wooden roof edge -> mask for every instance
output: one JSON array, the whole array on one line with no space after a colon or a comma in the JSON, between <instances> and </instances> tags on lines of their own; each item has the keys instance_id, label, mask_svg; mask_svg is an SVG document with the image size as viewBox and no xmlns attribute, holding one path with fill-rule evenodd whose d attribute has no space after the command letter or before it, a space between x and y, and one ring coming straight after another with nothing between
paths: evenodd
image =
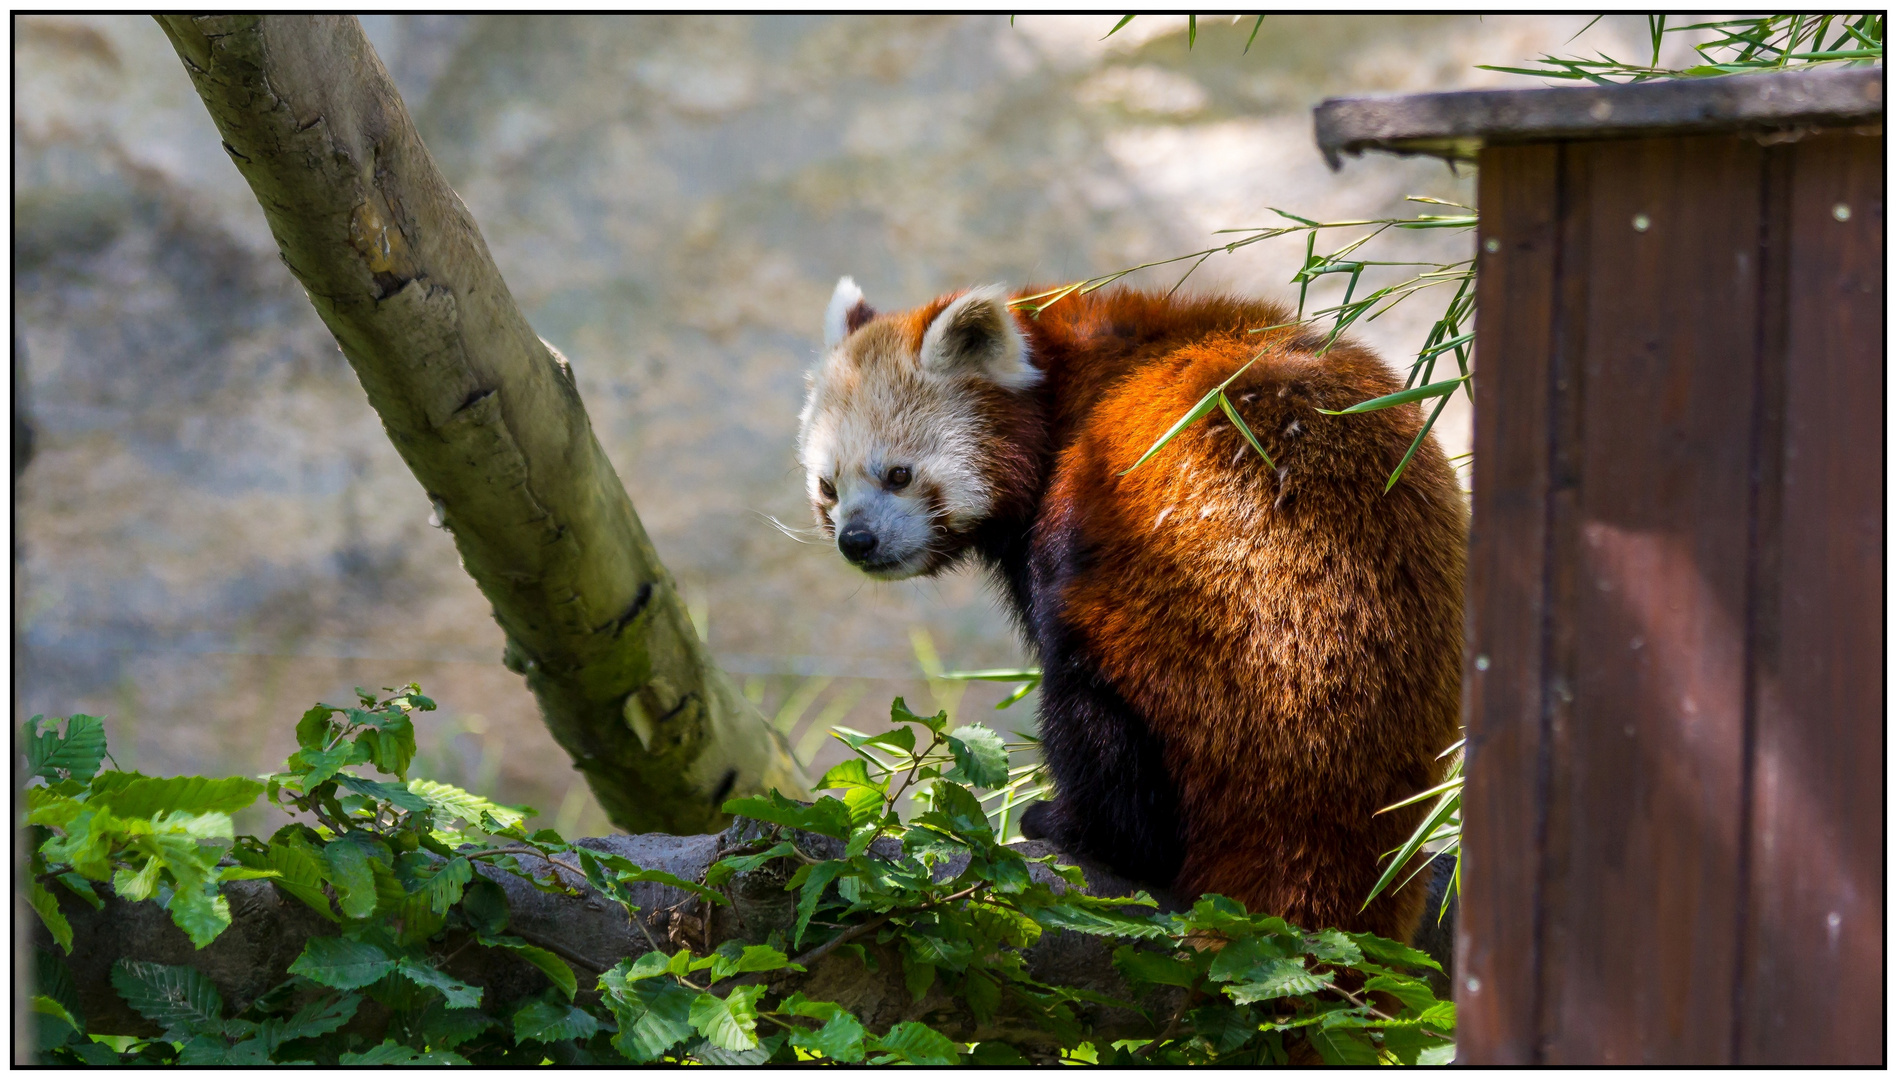
<instances>
[{"instance_id":1,"label":"wooden roof edge","mask_svg":"<svg viewBox=\"0 0 1897 1080\"><path fill-rule=\"evenodd\" d=\"M1342 154L1358 155L1370 150L1472 161L1482 147L1490 144L1638 136L1650 134L1861 126L1882 121L1884 106L1882 63L1864 66L1824 66L1771 72L1600 86L1461 91L1395 96L1326 99L1314 111L1316 140L1332 170L1340 168Z\"/></svg>"}]
</instances>

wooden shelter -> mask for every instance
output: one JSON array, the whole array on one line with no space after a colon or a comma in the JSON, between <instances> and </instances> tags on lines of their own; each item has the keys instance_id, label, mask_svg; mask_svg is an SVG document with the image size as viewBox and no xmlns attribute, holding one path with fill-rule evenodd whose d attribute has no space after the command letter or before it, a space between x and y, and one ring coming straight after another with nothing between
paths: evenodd
<instances>
[{"instance_id":1,"label":"wooden shelter","mask_svg":"<svg viewBox=\"0 0 1897 1080\"><path fill-rule=\"evenodd\" d=\"M1618 86L1459 93L1327 102L1316 111L1319 144L1329 157L1371 149L1479 162L1475 465L1464 681L1467 736L1463 883L1456 970L1462 1061L1476 1065L1877 1065L1885 1062L1884 209L1883 69L1819 69Z\"/></svg>"}]
</instances>

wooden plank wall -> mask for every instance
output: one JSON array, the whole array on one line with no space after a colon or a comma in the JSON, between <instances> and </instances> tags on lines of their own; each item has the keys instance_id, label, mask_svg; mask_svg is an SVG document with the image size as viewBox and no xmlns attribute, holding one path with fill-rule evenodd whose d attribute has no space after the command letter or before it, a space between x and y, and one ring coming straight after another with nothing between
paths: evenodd
<instances>
[{"instance_id":1,"label":"wooden plank wall","mask_svg":"<svg viewBox=\"0 0 1897 1080\"><path fill-rule=\"evenodd\" d=\"M1837 133L1766 147L1750 136L1669 137L1490 148L1482 155L1476 447L1465 703L1468 743L1458 997L1463 1061L1480 1064L1779 1065L1883 1062L1883 138Z\"/></svg>"}]
</instances>

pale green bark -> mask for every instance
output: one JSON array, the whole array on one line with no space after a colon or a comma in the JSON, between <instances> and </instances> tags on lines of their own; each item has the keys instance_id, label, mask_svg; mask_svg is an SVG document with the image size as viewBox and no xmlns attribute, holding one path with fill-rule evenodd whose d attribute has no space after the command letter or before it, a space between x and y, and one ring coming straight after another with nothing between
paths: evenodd
<instances>
[{"instance_id":1,"label":"pale green bark","mask_svg":"<svg viewBox=\"0 0 1897 1080\"><path fill-rule=\"evenodd\" d=\"M391 80L353 16L158 16L222 135L226 150L257 196L286 263L347 356L399 453L417 477L508 638L506 664L526 677L551 733L573 758L614 823L631 831L700 832L723 825L722 799L774 789L808 798L808 785L784 741L712 662L594 434L565 361L536 336L506 289L474 221L425 149Z\"/></svg>"}]
</instances>

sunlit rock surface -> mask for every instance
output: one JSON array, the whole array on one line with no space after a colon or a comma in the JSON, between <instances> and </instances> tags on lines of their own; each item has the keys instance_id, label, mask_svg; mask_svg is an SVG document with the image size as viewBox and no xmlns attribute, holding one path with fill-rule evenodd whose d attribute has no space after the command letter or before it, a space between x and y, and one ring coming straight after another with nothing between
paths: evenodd
<instances>
[{"instance_id":1,"label":"sunlit rock surface","mask_svg":"<svg viewBox=\"0 0 1897 1080\"><path fill-rule=\"evenodd\" d=\"M1270 206L1331 220L1399 213L1407 193L1469 201L1473 184L1432 161L1365 158L1329 174L1311 143L1309 111L1323 96L1533 83L1473 68L1560 49L1585 18L1270 17L1246 55L1249 26L1208 20L1188 53L1182 19L1143 18L1104 42L1112 18L701 16L480 17L370 16L363 22L535 328L570 356L595 426L665 560L704 617L714 649L809 750L821 722L874 726L898 692L917 707L955 704L956 686L922 683L911 630L924 630L948 666L1002 666L1026 659L976 576L898 585L868 583L822 546L799 546L769 522L807 523L791 449L804 369L815 357L822 307L838 274L853 274L878 306L905 307L969 283L1070 280L1209 247L1213 230L1271 223ZM144 17L16 17L15 349L37 448L16 489L16 685L21 715L106 714L118 763L151 772L257 773L282 759L293 719L309 702L418 679L443 705L422 731L420 771L538 806L546 823L598 833L606 824L537 720L522 682L499 666L502 638L339 353L278 258L262 218L160 30ZM1205 262L1188 286L1287 297L1302 241L1280 240ZM1432 313L1419 304L1364 326L1361 336L1393 356L1416 347ZM988 712L1007 687L980 684L960 703L963 716L1027 728L1032 711ZM1468 237L1425 233L1382 258L1466 258ZM1644 23L1599 25L1580 44L1635 55ZM1452 453L1467 446L1467 411L1458 403L1441 428ZM1176 267L1144 272L1137 282L1170 286Z\"/></svg>"}]
</instances>

